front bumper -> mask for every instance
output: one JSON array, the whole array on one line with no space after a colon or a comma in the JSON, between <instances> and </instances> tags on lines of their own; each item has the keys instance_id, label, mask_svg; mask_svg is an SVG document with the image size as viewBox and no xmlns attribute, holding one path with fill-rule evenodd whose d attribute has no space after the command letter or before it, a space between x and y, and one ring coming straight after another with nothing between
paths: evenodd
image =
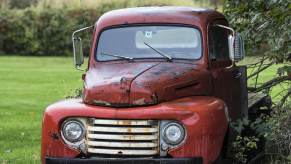
<instances>
[{"instance_id":1,"label":"front bumper","mask_svg":"<svg viewBox=\"0 0 291 164\"><path fill-rule=\"evenodd\" d=\"M91 158L87 159L73 158L55 158L47 157L45 158L46 164L202 164L202 159L201 157L189 158L147 158L149 159L141 158L114 158L116 159L108 158Z\"/></svg>"}]
</instances>

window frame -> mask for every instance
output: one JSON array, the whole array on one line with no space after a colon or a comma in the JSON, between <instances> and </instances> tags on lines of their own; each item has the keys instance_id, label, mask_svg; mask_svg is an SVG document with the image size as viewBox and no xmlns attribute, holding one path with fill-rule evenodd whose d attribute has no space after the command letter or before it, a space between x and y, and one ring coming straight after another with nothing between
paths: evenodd
<instances>
[{"instance_id":1,"label":"window frame","mask_svg":"<svg viewBox=\"0 0 291 164\"><path fill-rule=\"evenodd\" d=\"M222 18L218 18L220 19L216 19L209 22L207 26L207 47L208 57L209 67L226 67L231 66L233 62L232 61L229 55L228 58L223 60L211 59L210 54L210 43L209 45L210 39L210 30L211 26L218 25L218 24L220 25L229 26L227 20ZM227 46L229 50L228 43L227 45Z\"/></svg>"},{"instance_id":2,"label":"window frame","mask_svg":"<svg viewBox=\"0 0 291 164\"><path fill-rule=\"evenodd\" d=\"M195 59L189 59L177 58L173 58L173 60L192 61L197 61L203 58L204 54L204 47L203 43L204 39L203 34L200 28L197 26L189 24L171 23L137 23L133 24L129 24L123 25L125 24L109 26L104 28L100 30L97 37L95 46L93 54L94 56L94 60L97 62L107 62L118 61L122 61L125 59L118 59L102 61L97 59L97 51L99 42L102 32L103 32L110 29L119 28L133 27L144 26L168 26L187 27L196 29L200 33L201 47L201 54L199 58ZM153 58L135 58L135 60L144 60L149 59L151 60L156 59L160 60L165 58L160 57L157 57Z\"/></svg>"}]
</instances>

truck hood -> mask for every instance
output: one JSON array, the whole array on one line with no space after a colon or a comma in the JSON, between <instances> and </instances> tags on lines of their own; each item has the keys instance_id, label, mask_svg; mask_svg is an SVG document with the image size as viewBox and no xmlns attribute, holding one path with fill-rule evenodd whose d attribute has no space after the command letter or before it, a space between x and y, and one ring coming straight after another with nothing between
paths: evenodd
<instances>
[{"instance_id":1,"label":"truck hood","mask_svg":"<svg viewBox=\"0 0 291 164\"><path fill-rule=\"evenodd\" d=\"M173 100L179 98L196 95L208 95L210 91L210 76L207 70L202 70L195 64L171 62L128 62L124 63L99 63L90 68L86 75L84 82L84 86L83 99L85 103L90 104L97 105L118 107L141 106L157 104L161 102Z\"/></svg>"}]
</instances>

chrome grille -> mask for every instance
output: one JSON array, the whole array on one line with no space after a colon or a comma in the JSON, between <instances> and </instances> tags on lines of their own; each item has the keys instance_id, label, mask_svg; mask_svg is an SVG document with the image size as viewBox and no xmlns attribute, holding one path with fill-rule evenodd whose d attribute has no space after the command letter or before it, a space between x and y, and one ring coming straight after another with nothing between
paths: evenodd
<instances>
[{"instance_id":1,"label":"chrome grille","mask_svg":"<svg viewBox=\"0 0 291 164\"><path fill-rule=\"evenodd\" d=\"M87 152L92 154L101 155L107 155L130 156L153 156L159 154L159 125L158 121L150 120L120 120L98 119L92 119L87 127Z\"/></svg>"}]
</instances>

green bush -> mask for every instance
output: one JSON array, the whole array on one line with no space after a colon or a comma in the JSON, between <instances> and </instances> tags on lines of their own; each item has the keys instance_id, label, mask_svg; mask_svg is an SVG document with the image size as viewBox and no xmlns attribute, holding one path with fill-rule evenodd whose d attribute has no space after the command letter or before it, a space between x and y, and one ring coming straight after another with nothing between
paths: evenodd
<instances>
[{"instance_id":1,"label":"green bush","mask_svg":"<svg viewBox=\"0 0 291 164\"><path fill-rule=\"evenodd\" d=\"M290 130L291 122L291 106L290 101L281 108L274 108L270 115L262 115L255 120L256 121L251 121L246 118L231 123L231 127L236 131L238 135L236 137L230 148L232 153L232 157L235 162L244 164L249 162L250 163L266 164L289 163L291 162L291 128ZM261 152L260 155L256 153Z\"/></svg>"},{"instance_id":2,"label":"green bush","mask_svg":"<svg viewBox=\"0 0 291 164\"><path fill-rule=\"evenodd\" d=\"M32 6L30 5L34 5L37 4L39 0L0 0L0 7L14 9L22 9Z\"/></svg>"},{"instance_id":3,"label":"green bush","mask_svg":"<svg viewBox=\"0 0 291 164\"><path fill-rule=\"evenodd\" d=\"M145 1L135 0L119 0L95 1L90 5L89 1L79 1L73 0L69 1L61 0L41 0L37 5L21 10L11 10L3 8L0 11L0 54L43 55L72 55L71 35L73 31L82 27L92 25L104 13L114 9L138 6L150 6L173 5L195 6L192 0L183 0L179 1L171 0L149 0ZM84 45L88 46L91 39L90 33L83 37ZM88 47L83 48L87 50L84 54L88 54Z\"/></svg>"},{"instance_id":4,"label":"green bush","mask_svg":"<svg viewBox=\"0 0 291 164\"><path fill-rule=\"evenodd\" d=\"M100 15L96 10L83 9L75 10L47 9L40 12L34 9L28 9L24 10L0 10L0 52L7 54L14 54L47 55L53 54L54 55L67 55L71 54L71 35L73 31L81 27L86 25L90 25L94 23Z\"/></svg>"}]
</instances>

